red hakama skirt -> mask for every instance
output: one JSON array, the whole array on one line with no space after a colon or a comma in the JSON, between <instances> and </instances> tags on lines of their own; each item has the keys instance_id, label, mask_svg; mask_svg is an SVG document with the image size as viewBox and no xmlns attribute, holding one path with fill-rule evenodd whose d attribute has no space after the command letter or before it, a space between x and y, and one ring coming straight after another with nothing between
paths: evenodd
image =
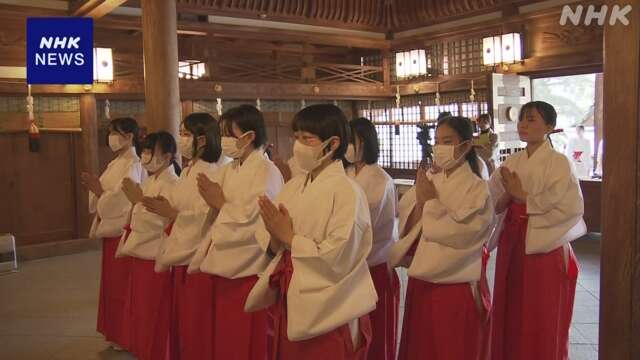
<instances>
[{"instance_id":1,"label":"red hakama skirt","mask_svg":"<svg viewBox=\"0 0 640 360\"><path fill-rule=\"evenodd\" d=\"M169 330L171 321L172 299L172 292L173 288L171 272L156 273L154 269L155 261L132 258L131 265L131 315L132 351L139 360L164 360L169 359Z\"/></svg>"},{"instance_id":2,"label":"red hakama skirt","mask_svg":"<svg viewBox=\"0 0 640 360\"><path fill-rule=\"evenodd\" d=\"M187 265L182 266L173 266L173 272L174 276L172 320L170 330L170 346L172 359L189 360L206 360L213 359L213 343L212 343L214 323L213 306L214 281L212 275L201 273L187 274Z\"/></svg>"},{"instance_id":3,"label":"red hakama skirt","mask_svg":"<svg viewBox=\"0 0 640 360\"><path fill-rule=\"evenodd\" d=\"M271 309L274 321L274 334L273 343L271 348L272 352L270 359L277 360L365 360L371 343L371 326L369 315L362 316L359 320L359 329L361 336L361 345L355 350L348 323L343 325L329 332L310 339L298 341L292 341L288 339L287 330L287 291L294 271L289 251L285 251L281 261L270 279L270 287L279 289L279 300Z\"/></svg>"},{"instance_id":4,"label":"red hakama skirt","mask_svg":"<svg viewBox=\"0 0 640 360\"><path fill-rule=\"evenodd\" d=\"M397 273L393 269L390 274L386 263L371 267L370 271L378 298L376 309L369 314L371 320L372 336L372 341L368 356L368 360L395 360L396 354L398 335L398 318L400 295L400 288L399 279Z\"/></svg>"},{"instance_id":5,"label":"red hakama skirt","mask_svg":"<svg viewBox=\"0 0 640 360\"><path fill-rule=\"evenodd\" d=\"M215 287L213 297L214 320L213 343L214 359L229 360L267 360L267 315L266 310L248 313L244 311L244 305L249 293L258 279L257 275L235 279L230 279L213 275Z\"/></svg>"},{"instance_id":6,"label":"red hakama skirt","mask_svg":"<svg viewBox=\"0 0 640 360\"><path fill-rule=\"evenodd\" d=\"M115 255L121 236L108 238L102 238L102 267L98 310L97 327L97 331L103 334L107 341L114 343L124 349L129 349L131 345L131 337L129 323L130 305L129 301L130 297L130 277L131 257L116 258Z\"/></svg>"},{"instance_id":7,"label":"red hakama skirt","mask_svg":"<svg viewBox=\"0 0 640 360\"><path fill-rule=\"evenodd\" d=\"M525 255L525 248L528 220L525 204L513 204L508 210L498 244L498 252L496 268L492 339L491 349L493 360L540 360L568 360L568 342L578 270L578 263L569 244L568 264L565 266L564 251L562 247L545 254Z\"/></svg>"},{"instance_id":8,"label":"red hakama skirt","mask_svg":"<svg viewBox=\"0 0 640 360\"><path fill-rule=\"evenodd\" d=\"M450 284L437 284L409 277L407 290L401 342L398 360L487 360L489 347L491 299L485 272L488 259L488 252L484 250L481 277L477 284L478 300L474 296L471 283Z\"/></svg>"}]
</instances>

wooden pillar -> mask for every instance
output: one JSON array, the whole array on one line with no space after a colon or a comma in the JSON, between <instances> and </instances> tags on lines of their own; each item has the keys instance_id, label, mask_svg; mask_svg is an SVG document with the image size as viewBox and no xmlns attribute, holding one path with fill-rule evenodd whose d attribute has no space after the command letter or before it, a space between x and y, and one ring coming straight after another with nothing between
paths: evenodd
<instances>
[{"instance_id":1,"label":"wooden pillar","mask_svg":"<svg viewBox=\"0 0 640 360\"><path fill-rule=\"evenodd\" d=\"M191 100L183 100L181 103L181 110L182 108L181 114L181 118L183 118L190 114L194 112L193 107L193 101Z\"/></svg>"},{"instance_id":2,"label":"wooden pillar","mask_svg":"<svg viewBox=\"0 0 640 360\"><path fill-rule=\"evenodd\" d=\"M607 22L604 34L604 132L605 142L604 161L603 202L602 213L603 219L600 311L600 334L599 353L600 359L631 360L640 359L640 287L640 103L640 7L636 1L606 0L608 7L632 5L632 10L626 16L629 21L627 27L619 22L611 27Z\"/></svg>"},{"instance_id":3,"label":"wooden pillar","mask_svg":"<svg viewBox=\"0 0 640 360\"><path fill-rule=\"evenodd\" d=\"M80 97L80 123L82 131L80 135L80 140L76 148L79 168L75 175L77 176L82 172L99 175L98 136L98 125L96 99L94 94L82 94ZM76 181L77 201L77 237L84 237L88 236L90 221L90 217L88 211L88 191Z\"/></svg>"},{"instance_id":4,"label":"wooden pillar","mask_svg":"<svg viewBox=\"0 0 640 360\"><path fill-rule=\"evenodd\" d=\"M391 56L390 52L385 50L386 51L382 51L382 56L383 78L383 84L385 88L390 88L391 84L391 67L392 65L391 60Z\"/></svg>"},{"instance_id":5,"label":"wooden pillar","mask_svg":"<svg viewBox=\"0 0 640 360\"><path fill-rule=\"evenodd\" d=\"M180 101L178 71L176 0L141 0L142 12L145 91L145 116L149 132L164 130L177 136L180 120Z\"/></svg>"}]
</instances>

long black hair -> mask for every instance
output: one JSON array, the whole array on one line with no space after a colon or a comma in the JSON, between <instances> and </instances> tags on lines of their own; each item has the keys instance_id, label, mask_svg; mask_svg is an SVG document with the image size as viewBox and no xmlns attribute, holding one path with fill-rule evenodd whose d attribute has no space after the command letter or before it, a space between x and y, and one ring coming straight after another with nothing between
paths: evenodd
<instances>
[{"instance_id":1,"label":"long black hair","mask_svg":"<svg viewBox=\"0 0 640 360\"><path fill-rule=\"evenodd\" d=\"M471 142L473 137L473 127L469 118L458 116L447 116L438 121L437 128L441 127L443 125L447 125L455 131L461 139L461 141L467 141ZM483 178L480 173L479 159L473 146L471 148L465 156L465 158L472 170L479 178Z\"/></svg>"},{"instance_id":2,"label":"long black hair","mask_svg":"<svg viewBox=\"0 0 640 360\"><path fill-rule=\"evenodd\" d=\"M128 134L132 134L132 144L135 148L138 155L140 155L140 142L139 138L140 130L139 126L137 122L134 118L128 117L122 117L120 118L112 119L109 124L109 131L114 131L124 135Z\"/></svg>"},{"instance_id":3,"label":"long black hair","mask_svg":"<svg viewBox=\"0 0 640 360\"><path fill-rule=\"evenodd\" d=\"M230 109L224 112L221 117L220 120L223 130L232 135L231 126L234 122L242 132L254 131L255 135L253 142L254 149L257 149L267 144L267 131L262 113L255 107L251 105L242 105Z\"/></svg>"},{"instance_id":4,"label":"long black hair","mask_svg":"<svg viewBox=\"0 0 640 360\"><path fill-rule=\"evenodd\" d=\"M177 147L175 139L170 133L163 131L152 133L147 135L142 143L141 151L148 149L152 152L152 159L155 154L155 150L157 146L163 154L171 153L171 159L170 161L174 168L176 174L180 176L181 169L176 159Z\"/></svg>"},{"instance_id":5,"label":"long black hair","mask_svg":"<svg viewBox=\"0 0 640 360\"><path fill-rule=\"evenodd\" d=\"M194 136L192 150L194 155L197 153L197 138L203 135L206 139L206 142L204 150L200 157L201 159L213 164L218 161L221 155L221 150L220 129L217 121L210 113L199 112L189 114L183 121L184 128L185 128Z\"/></svg>"},{"instance_id":6,"label":"long black hair","mask_svg":"<svg viewBox=\"0 0 640 360\"><path fill-rule=\"evenodd\" d=\"M362 117L355 119L350 122L350 124L354 146L356 135L362 140L362 145L361 150L363 155L362 158L365 163L370 165L377 163L379 156L379 144L378 135L374 124L369 119Z\"/></svg>"},{"instance_id":7,"label":"long black hair","mask_svg":"<svg viewBox=\"0 0 640 360\"><path fill-rule=\"evenodd\" d=\"M338 107L332 104L318 104L309 106L299 111L294 117L292 125L293 132L302 131L308 132L319 137L323 142L332 137L338 137L341 143L332 156L334 160L343 160L351 137L348 122L342 110Z\"/></svg>"}]
</instances>

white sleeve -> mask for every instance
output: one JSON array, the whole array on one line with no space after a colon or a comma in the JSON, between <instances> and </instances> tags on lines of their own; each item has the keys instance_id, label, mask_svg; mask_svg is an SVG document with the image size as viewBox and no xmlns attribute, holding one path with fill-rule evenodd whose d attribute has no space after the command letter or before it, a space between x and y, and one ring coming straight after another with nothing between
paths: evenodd
<instances>
[{"instance_id":1,"label":"white sleeve","mask_svg":"<svg viewBox=\"0 0 640 360\"><path fill-rule=\"evenodd\" d=\"M428 241L438 243L452 248L461 249L469 247L477 238L479 233L485 230L491 223L493 219L493 208L489 198L487 186L484 182L478 182L469 189L465 195L463 204L459 207L455 209L446 207L439 199L433 199L426 202L423 210L422 225L424 230L422 238Z\"/></svg>"},{"instance_id":2,"label":"white sleeve","mask_svg":"<svg viewBox=\"0 0 640 360\"><path fill-rule=\"evenodd\" d=\"M364 258L368 255L371 249L371 226L368 211L364 199L359 199L353 190L350 194L344 193L335 196L333 207L327 226L327 237L323 239L314 239L299 235L295 235L292 242L291 254L294 268L323 283L338 284Z\"/></svg>"},{"instance_id":3,"label":"white sleeve","mask_svg":"<svg viewBox=\"0 0 640 360\"><path fill-rule=\"evenodd\" d=\"M122 216L123 212L127 211L132 207L130 202L122 190L122 181L126 176L136 183L141 183L141 175L139 170L135 163L131 163L119 177L121 179L113 189L104 189L103 193L98 199L96 203L96 210L101 219L116 218Z\"/></svg>"}]
</instances>

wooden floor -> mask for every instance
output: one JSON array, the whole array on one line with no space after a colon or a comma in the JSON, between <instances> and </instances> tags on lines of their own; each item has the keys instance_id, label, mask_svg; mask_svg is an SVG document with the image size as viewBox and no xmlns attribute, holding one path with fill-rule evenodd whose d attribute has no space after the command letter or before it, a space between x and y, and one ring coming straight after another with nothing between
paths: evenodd
<instances>
[{"instance_id":1,"label":"wooden floor","mask_svg":"<svg viewBox=\"0 0 640 360\"><path fill-rule=\"evenodd\" d=\"M94 251L21 263L20 272L0 276L0 358L10 360L66 359L71 360L114 359L134 359L130 354L111 350L95 330L95 323L100 267L100 253ZM574 315L571 331L570 360L597 360L599 287L599 254L600 238L594 235L574 242L574 246L581 265L581 271L576 295Z\"/></svg>"}]
</instances>

